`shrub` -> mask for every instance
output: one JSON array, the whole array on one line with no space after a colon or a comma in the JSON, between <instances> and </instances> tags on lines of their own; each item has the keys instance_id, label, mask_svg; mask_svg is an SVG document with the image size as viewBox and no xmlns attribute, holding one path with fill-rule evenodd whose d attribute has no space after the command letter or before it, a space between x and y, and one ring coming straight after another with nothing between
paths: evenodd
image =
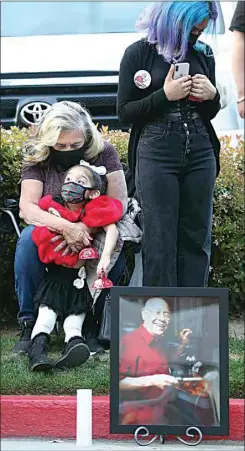
<instances>
[{"instance_id":1,"label":"shrub","mask_svg":"<svg viewBox=\"0 0 245 451\"><path fill-rule=\"evenodd\" d=\"M129 135L129 133L120 131L109 131L108 127L103 126L101 130L100 130L104 139L114 145L118 152L120 157L121 162L127 164L127 150Z\"/></svg>"},{"instance_id":2,"label":"shrub","mask_svg":"<svg viewBox=\"0 0 245 451\"><path fill-rule=\"evenodd\" d=\"M233 147L231 137L225 136L221 138L221 171L216 183L214 201L213 231L212 246L212 255L210 279L210 285L217 287L227 287L231 290L230 295L230 311L236 314L241 314L244 310L244 278L245 274L244 259L244 141L238 136L236 147Z\"/></svg>"},{"instance_id":3,"label":"shrub","mask_svg":"<svg viewBox=\"0 0 245 451\"><path fill-rule=\"evenodd\" d=\"M210 285L217 287L227 287L231 289L230 302L230 312L236 314L243 310L244 302L244 239L243 235L244 219L244 204L243 200L244 192L244 182L243 157L244 141L238 136L237 145L233 145L230 137L226 136L221 139L221 173L217 180L215 191L212 245L212 259L210 271ZM1 184L0 197L0 204L7 198L19 198L18 182L20 175L21 150L23 143L30 134L30 130L13 127L9 130L1 129L0 173L6 178ZM0 297L5 300L2 304L2 313L16 314L16 303L13 285L13 261L16 238L8 234L4 239L1 235L1 240L4 244L0 257ZM109 131L107 127L102 127L101 132L104 138L116 147L122 162L127 163L127 147L129 134L121 131Z\"/></svg>"},{"instance_id":4,"label":"shrub","mask_svg":"<svg viewBox=\"0 0 245 451\"><path fill-rule=\"evenodd\" d=\"M21 149L24 142L30 134L30 130L25 128L21 129L17 127L12 127L11 130L6 130L1 127L1 140L0 163L0 172L4 180L0 184L0 205L2 206L5 199L9 198L14 199L18 199L19 195L19 186L18 184L20 176L21 160ZM8 319L10 314L11 315L15 314L17 310L17 304L14 290L13 271L13 264L16 241L16 235L13 233L3 233L0 228L1 249L0 250L0 297L2 301L1 304L1 319ZM10 230L12 232L11 223L6 215L3 215L4 220L8 220L6 223Z\"/></svg>"}]
</instances>

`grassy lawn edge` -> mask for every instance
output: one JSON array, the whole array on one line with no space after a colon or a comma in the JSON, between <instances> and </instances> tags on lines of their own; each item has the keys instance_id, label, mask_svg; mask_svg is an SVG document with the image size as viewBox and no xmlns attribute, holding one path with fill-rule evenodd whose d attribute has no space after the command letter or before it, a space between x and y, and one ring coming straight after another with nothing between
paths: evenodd
<instances>
[{"instance_id":1,"label":"grassy lawn edge","mask_svg":"<svg viewBox=\"0 0 245 451\"><path fill-rule=\"evenodd\" d=\"M83 388L92 389L94 396L109 394L110 378L109 370L110 362L109 353L90 358L86 364L80 367L64 371L55 371L49 374L35 373L30 372L28 366L28 358L25 356L18 356L12 353L12 347L16 341L16 337L1 333L1 395L76 395L76 391ZM244 340L232 337L230 337L229 344L230 355L229 358L229 394L230 398L244 399ZM50 345L50 357L56 359L59 355L62 348L62 337L52 337Z\"/></svg>"}]
</instances>

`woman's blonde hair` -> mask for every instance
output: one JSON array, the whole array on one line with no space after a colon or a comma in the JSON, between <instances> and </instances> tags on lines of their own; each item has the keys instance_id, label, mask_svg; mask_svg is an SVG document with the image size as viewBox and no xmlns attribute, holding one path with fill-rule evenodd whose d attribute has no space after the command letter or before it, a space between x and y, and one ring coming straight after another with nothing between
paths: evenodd
<instances>
[{"instance_id":1,"label":"woman's blonde hair","mask_svg":"<svg viewBox=\"0 0 245 451\"><path fill-rule=\"evenodd\" d=\"M92 160L100 153L104 150L104 143L102 137L85 108L81 107L79 104L69 101L63 101L54 104L49 108L43 117L37 131L36 136L30 139L25 143L23 151L23 163L25 167L32 166L38 163L44 162L50 156L50 148L55 145L61 132L71 130L79 130L82 132L84 139L84 152L83 159L87 160Z\"/></svg>"}]
</instances>

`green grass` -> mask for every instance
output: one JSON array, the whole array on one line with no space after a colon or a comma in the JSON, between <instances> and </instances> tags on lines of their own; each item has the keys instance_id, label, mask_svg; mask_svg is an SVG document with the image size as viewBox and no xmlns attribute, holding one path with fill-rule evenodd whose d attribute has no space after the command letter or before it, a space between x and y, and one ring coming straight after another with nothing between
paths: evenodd
<instances>
[{"instance_id":1,"label":"green grass","mask_svg":"<svg viewBox=\"0 0 245 451\"><path fill-rule=\"evenodd\" d=\"M229 343L230 356L229 363L229 376L230 382L229 380L230 390L230 397L237 398L244 398L244 340L235 338L230 336Z\"/></svg>"},{"instance_id":2,"label":"green grass","mask_svg":"<svg viewBox=\"0 0 245 451\"><path fill-rule=\"evenodd\" d=\"M104 395L109 393L109 356L107 353L103 355L91 358L81 367L63 371L59 370L46 374L30 372L28 366L28 358L14 355L11 350L17 338L11 334L3 333L1 337L1 394L26 395L75 395L77 389L88 388L92 389L94 395ZM229 348L230 346L230 372L229 395L233 398L244 398L244 340L230 337ZM50 346L50 357L56 360L60 354L60 350L62 347L62 337L52 336Z\"/></svg>"},{"instance_id":3,"label":"green grass","mask_svg":"<svg viewBox=\"0 0 245 451\"><path fill-rule=\"evenodd\" d=\"M87 388L92 389L94 395L103 395L108 394L109 388L109 357L108 353L98 356L89 359L83 366L64 371L56 370L51 373L35 373L30 371L28 365L28 358L24 356L18 356L12 353L12 347L16 341L16 337L6 337L2 334L1 339L1 394L24 395L47 395L51 394L56 395L75 395L77 389ZM51 339L49 356L55 360L58 358L63 345L62 338L53 336Z\"/></svg>"}]
</instances>

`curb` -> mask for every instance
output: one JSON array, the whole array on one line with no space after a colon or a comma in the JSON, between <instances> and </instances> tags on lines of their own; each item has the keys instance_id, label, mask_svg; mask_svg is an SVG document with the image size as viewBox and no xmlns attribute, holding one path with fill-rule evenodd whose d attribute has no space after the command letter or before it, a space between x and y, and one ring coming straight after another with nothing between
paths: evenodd
<instances>
[{"instance_id":1,"label":"curb","mask_svg":"<svg viewBox=\"0 0 245 451\"><path fill-rule=\"evenodd\" d=\"M1 396L1 438L28 437L37 437L74 439L76 436L76 396L8 396ZM93 439L99 439L120 440L131 439L132 435L113 435L109 433L110 412L109 411L109 396L93 397ZM207 439L240 441L244 440L244 399L230 399L229 403L230 409L230 433L228 437L204 437Z\"/></svg>"}]
</instances>

